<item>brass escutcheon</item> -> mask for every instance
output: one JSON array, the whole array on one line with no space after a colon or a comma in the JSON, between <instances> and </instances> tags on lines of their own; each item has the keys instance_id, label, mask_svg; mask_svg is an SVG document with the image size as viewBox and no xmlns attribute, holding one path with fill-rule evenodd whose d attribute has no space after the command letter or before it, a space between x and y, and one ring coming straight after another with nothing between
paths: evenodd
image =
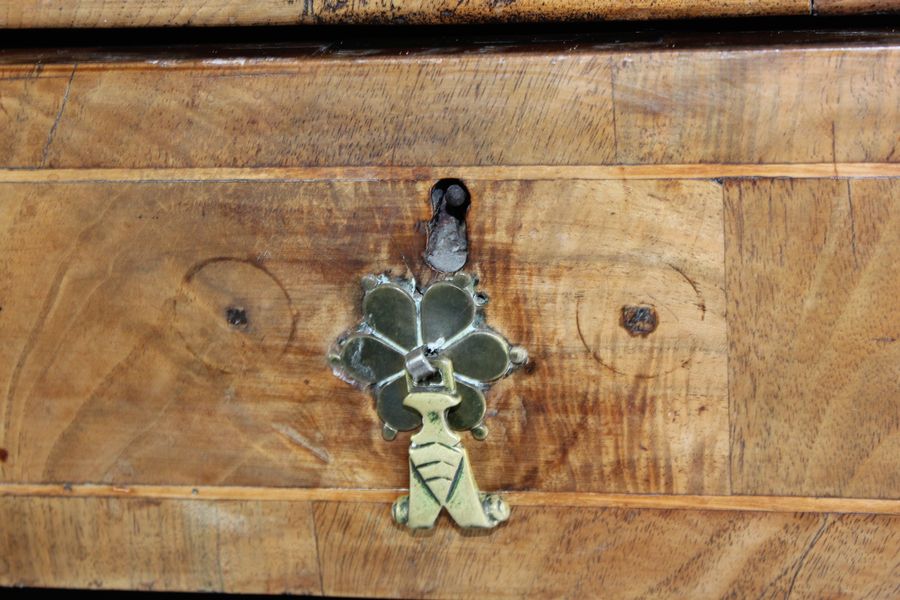
<instances>
[{"instance_id":1,"label":"brass escutcheon","mask_svg":"<svg viewBox=\"0 0 900 600\"><path fill-rule=\"evenodd\" d=\"M522 347L511 347L503 337L486 325L483 308L488 296L476 290L477 278L464 273L437 280L420 290L412 279L393 279L385 275L363 277L363 319L355 328L339 337L329 356L336 376L373 392L382 425L384 439L393 440L400 431L420 430L410 438L409 456L410 492L393 503L394 520L411 528L431 528L444 507L460 527L492 528L509 517L509 507L499 495L479 492L461 437L454 432L470 431L475 439L482 440L489 434L484 424L486 389L527 361L527 354Z\"/></svg>"}]
</instances>

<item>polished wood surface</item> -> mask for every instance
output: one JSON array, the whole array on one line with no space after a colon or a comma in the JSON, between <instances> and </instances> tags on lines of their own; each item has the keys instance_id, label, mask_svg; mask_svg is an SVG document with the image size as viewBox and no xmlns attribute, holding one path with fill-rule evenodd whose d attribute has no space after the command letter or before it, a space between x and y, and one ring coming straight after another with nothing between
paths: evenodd
<instances>
[{"instance_id":1,"label":"polished wood surface","mask_svg":"<svg viewBox=\"0 0 900 600\"><path fill-rule=\"evenodd\" d=\"M734 493L882 497L897 497L900 486L900 313L896 299L900 294L900 179L886 180L763 180L729 181L725 186L726 260L730 354L730 392L733 420L731 473Z\"/></svg>"},{"instance_id":2,"label":"polished wood surface","mask_svg":"<svg viewBox=\"0 0 900 600\"><path fill-rule=\"evenodd\" d=\"M44 148L54 129L61 109L70 78L61 74L54 74L43 77L36 73L18 69L6 72L0 72L0 147L4 148L1 152L4 166L41 165L45 159Z\"/></svg>"},{"instance_id":3,"label":"polished wood surface","mask_svg":"<svg viewBox=\"0 0 900 600\"><path fill-rule=\"evenodd\" d=\"M808 45L773 47L615 50L574 45L520 50L488 47L482 51L382 54L369 57L327 52L304 58L185 60L125 60L46 64L36 71L34 64L0 65L0 83L8 79L9 92L0 98L0 129L17 142L0 148L0 166L70 168L377 166L657 165L672 164L897 163L897 134L900 57L895 35L839 47Z\"/></svg>"},{"instance_id":4,"label":"polished wood surface","mask_svg":"<svg viewBox=\"0 0 900 600\"><path fill-rule=\"evenodd\" d=\"M411 535L384 519L384 505L322 503L314 506L324 593L342 596L364 589L371 595L397 597L461 597L548 598L594 596L617 598L657 598L786 597L809 598L844 597L893 598L900 584L896 558L900 548L900 521L895 517L817 515L789 513L778 514L562 508L518 508L513 511L510 522L489 535L463 535L445 522L431 533Z\"/></svg>"},{"instance_id":5,"label":"polished wood surface","mask_svg":"<svg viewBox=\"0 0 900 600\"><path fill-rule=\"evenodd\" d=\"M694 17L720 17L786 15L808 15L812 12L810 0L663 0L659 1L597 0L508 0L501 2L487 0L401 0L370 2L330 2L326 0L282 1L276 0L80 0L1 0L0 5L0 27L132 27L211 26L357 23L427 23L535 22L559 20L670 19ZM857 8L845 1L841 10L849 13L866 10L864 6Z\"/></svg>"},{"instance_id":6,"label":"polished wood surface","mask_svg":"<svg viewBox=\"0 0 900 600\"><path fill-rule=\"evenodd\" d=\"M900 410L898 271L900 40L890 35L847 42L664 48L661 44L355 53L319 49L266 57L98 56L0 55L0 528L0 580L3 584L437 597L505 596L720 597L896 597L899 588ZM488 393L488 440L467 443L482 488L508 491L513 519L490 535L462 533L445 521L431 534L412 534L391 524L388 504L407 483L405 438L385 443L369 397L332 376L325 357L332 340L359 318L359 276L380 270L431 278L421 260L430 186L441 177L462 177L472 194L469 264L489 294L488 321L531 352L532 364ZM626 304L654 305L660 324L648 337L631 337L620 325ZM250 325L236 330L225 317L231 306L246 308Z\"/></svg>"},{"instance_id":7,"label":"polished wood surface","mask_svg":"<svg viewBox=\"0 0 900 600\"><path fill-rule=\"evenodd\" d=\"M814 14L827 15L872 14L879 14L895 12L900 10L900 1L896 0L815 0L811 3Z\"/></svg>"},{"instance_id":8,"label":"polished wood surface","mask_svg":"<svg viewBox=\"0 0 900 600\"><path fill-rule=\"evenodd\" d=\"M0 580L4 585L74 587L103 589L213 591L308 594L321 592L312 504L305 502L256 502L89 498L77 499L0 497L0 548Z\"/></svg>"},{"instance_id":9,"label":"polished wood surface","mask_svg":"<svg viewBox=\"0 0 900 600\"><path fill-rule=\"evenodd\" d=\"M414 224L428 218L428 183L144 183L112 184L8 184L3 188L6 234L0 243L10 295L5 302L0 331L9 342L0 351L0 374L6 383L0 444L9 454L0 471L4 480L361 487L402 487L407 479L404 443L385 444L369 397L334 377L325 360L330 344L358 319L359 278L386 269L428 278L419 258L424 240ZM729 448L721 185L707 181L470 181L470 261L492 298L489 322L529 350L533 362L525 373L503 382L491 391L487 424L492 433L473 458L482 485L507 489L727 494ZM653 304L661 322L651 337L631 337L620 325L622 305ZM224 314L231 305L247 309L249 329L230 327Z\"/></svg>"},{"instance_id":10,"label":"polished wood surface","mask_svg":"<svg viewBox=\"0 0 900 600\"><path fill-rule=\"evenodd\" d=\"M442 518L436 530L412 534L389 521L387 504L352 502L225 501L86 498L0 498L0 545L5 551L0 562L0 577L8 584L171 590L365 595L369 597L552 598L598 594L613 598L700 597L893 598L900 584L896 561L900 546L900 517L893 516L536 507L514 507L511 522L488 534L464 533Z\"/></svg>"}]
</instances>

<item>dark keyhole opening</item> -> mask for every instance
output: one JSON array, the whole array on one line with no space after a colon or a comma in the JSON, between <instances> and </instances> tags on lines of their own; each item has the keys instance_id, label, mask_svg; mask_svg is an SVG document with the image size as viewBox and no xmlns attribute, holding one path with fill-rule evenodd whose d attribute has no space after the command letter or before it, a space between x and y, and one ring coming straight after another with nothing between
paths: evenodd
<instances>
[{"instance_id":1,"label":"dark keyhole opening","mask_svg":"<svg viewBox=\"0 0 900 600\"><path fill-rule=\"evenodd\" d=\"M432 188L430 197L433 215L428 225L428 236L425 254L425 261L432 268L440 272L449 273L455 272L463 268L467 260L468 248L466 225L466 215L471 202L471 197L464 183L458 179L440 179Z\"/></svg>"}]
</instances>

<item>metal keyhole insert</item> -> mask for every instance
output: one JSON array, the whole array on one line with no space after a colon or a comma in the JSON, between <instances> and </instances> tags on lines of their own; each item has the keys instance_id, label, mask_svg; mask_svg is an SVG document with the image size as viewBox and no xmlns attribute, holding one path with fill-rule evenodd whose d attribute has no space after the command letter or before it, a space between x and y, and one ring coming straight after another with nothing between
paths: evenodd
<instances>
[{"instance_id":1,"label":"metal keyhole insert","mask_svg":"<svg viewBox=\"0 0 900 600\"><path fill-rule=\"evenodd\" d=\"M466 224L466 216L471 200L469 192L463 182L457 179L441 179L433 186L430 196L433 215L428 224L428 237L424 257L427 264L435 270L444 273L453 273L462 269L468 260L468 244Z\"/></svg>"}]
</instances>

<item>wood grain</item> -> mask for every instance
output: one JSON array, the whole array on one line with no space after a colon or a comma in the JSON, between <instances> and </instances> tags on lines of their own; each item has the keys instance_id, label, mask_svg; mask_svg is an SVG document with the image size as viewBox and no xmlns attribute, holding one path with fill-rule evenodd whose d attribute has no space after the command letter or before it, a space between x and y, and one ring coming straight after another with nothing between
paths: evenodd
<instances>
[{"instance_id":1,"label":"wood grain","mask_svg":"<svg viewBox=\"0 0 900 600\"><path fill-rule=\"evenodd\" d=\"M370 166L513 165L583 165L721 163L814 163L899 162L900 84L893 75L900 69L900 51L894 34L874 44L691 49L674 51L630 46L615 50L585 46L540 46L529 50L480 48L468 53L416 53L366 56L336 52L303 58L277 57L203 60L92 61L78 64L67 93L57 84L41 102L56 108L66 96L65 106L49 124L44 112L26 113L18 126L46 132L13 148L0 146L0 166L75 168ZM19 77L34 70L33 63L0 67L0 77ZM72 64L47 65L39 77L71 77ZM4 103L26 103L15 95Z\"/></svg>"},{"instance_id":2,"label":"wood grain","mask_svg":"<svg viewBox=\"0 0 900 600\"><path fill-rule=\"evenodd\" d=\"M8 451L0 470L2 481L399 488L406 485L405 443L385 444L369 397L333 377L325 357L332 341L359 318L360 276L389 269L428 278L420 258L425 243L415 224L429 217L428 182L286 183L149 183L5 184L0 189L0 315L1 447ZM470 270L478 272L490 297L489 321L516 343L525 344L533 360L528 370L499 384L489 395L489 440L469 446L480 483L488 489L727 494L728 434L721 185L698 181L470 181ZM648 337L631 337L619 326L623 304L654 304L660 327ZM224 315L229 305L248 308L248 329L229 327Z\"/></svg>"},{"instance_id":3,"label":"wood grain","mask_svg":"<svg viewBox=\"0 0 900 600\"><path fill-rule=\"evenodd\" d=\"M714 43L581 44L361 51L314 45L221 54L0 54L0 584L12 585L418 597L705 597L896 598L900 593L900 370L900 78L900 37L842 41ZM460 532L443 519L434 532L413 534L392 524L387 506L407 484L406 441L384 442L370 398L333 377L325 357L332 340L359 318L359 277L372 271L431 278L421 261L430 185L440 177L462 177L471 191L469 264L490 296L488 321L531 353L530 366L488 393L488 440L466 440L482 488L508 490L513 520L491 533ZM441 1L362 3L104 2L33 5L0 1L0 24L84 26L241 23L250 19L432 21ZM809 11L795 2L558 3L466 1L440 19L476 20L666 16L658 11ZM620 323L626 305L653 306L660 326L646 337L628 335ZM233 327L225 316L235 306L248 314L247 327ZM819 12L854 10L848 2L820 0Z\"/></svg>"},{"instance_id":4,"label":"wood grain","mask_svg":"<svg viewBox=\"0 0 900 600\"><path fill-rule=\"evenodd\" d=\"M10 167L43 165L46 159L46 152L53 140L72 74L59 71L44 75L36 64L31 71L23 70L17 73L0 73L0 145L3 164Z\"/></svg>"},{"instance_id":5,"label":"wood grain","mask_svg":"<svg viewBox=\"0 0 900 600\"><path fill-rule=\"evenodd\" d=\"M900 11L900 1L896 0L815 0L813 4L814 8L815 14L826 15L833 15L838 14L842 15L855 14L890 13Z\"/></svg>"},{"instance_id":6,"label":"wood grain","mask_svg":"<svg viewBox=\"0 0 900 600\"><path fill-rule=\"evenodd\" d=\"M706 163L841 162L848 160L864 162L895 162L900 154L900 85L897 77L871 79L875 72L896 73L900 70L900 52L838 51L818 52L791 47L778 49L766 48L747 54L741 51L698 53L693 51L637 53L614 61L612 82L616 120L616 158L624 164Z\"/></svg>"},{"instance_id":7,"label":"wood grain","mask_svg":"<svg viewBox=\"0 0 900 600\"><path fill-rule=\"evenodd\" d=\"M0 55L0 582L13 585L414 597L706 597L895 598L900 591L900 315L896 303L900 279L900 37L738 46L581 45L361 52L312 47L263 56L27 58ZM463 177L474 199L469 214L470 263L490 297L488 321L530 351L531 365L488 393L488 440L466 440L482 488L508 490L513 520L491 533L460 532L444 519L434 532L413 534L392 524L387 504L407 485L405 437L385 443L370 398L332 376L325 355L334 338L359 318L360 276L385 270L427 281L432 275L421 263L429 188L440 177ZM264 3L205 2L179 12L134 0L131 4L83 3L29 15L70 25L116 25L116 19L215 24L215 19L261 18ZM464 3L447 19L544 18L554 10L606 10L604 4L564 3L552 9L522 0L511 3ZM648 337L630 336L620 325L625 305L652 305L660 324ZM349 3L331 10L334 19L381 19L385 5ZM295 18L320 18L327 4L277 5ZM24 23L20 6L0 2L0 21ZM225 315L234 306L246 310L247 327L231 327ZM761 10L761 4L725 2L722 10Z\"/></svg>"},{"instance_id":8,"label":"wood grain","mask_svg":"<svg viewBox=\"0 0 900 600\"><path fill-rule=\"evenodd\" d=\"M645 19L810 14L809 0L666 0L650 2L632 2L625 0L557 0L551 3L540 0L509 0L502 2L487 0L403 0L371 2L352 2L255 0L251 2L232 0L130 0L126 2L111 0L1 0L0 5L0 27L136 27L266 25L348 23L468 23L510 21Z\"/></svg>"},{"instance_id":9,"label":"wood grain","mask_svg":"<svg viewBox=\"0 0 900 600\"><path fill-rule=\"evenodd\" d=\"M442 521L436 530L413 534L390 523L387 503L287 502L8 497L0 499L0 585L321 594L443 598L505 597L557 598L600 593L613 598L697 597L894 598L900 588L900 517L855 515L521 507L514 509L512 522L488 534L464 533Z\"/></svg>"},{"instance_id":10,"label":"wood grain","mask_svg":"<svg viewBox=\"0 0 900 600\"><path fill-rule=\"evenodd\" d=\"M900 493L900 311L896 300L900 292L900 180L862 181L791 181L763 180L726 182L726 246L730 356L730 394L733 404L732 473L734 494L790 494L897 498Z\"/></svg>"},{"instance_id":11,"label":"wood grain","mask_svg":"<svg viewBox=\"0 0 900 600\"><path fill-rule=\"evenodd\" d=\"M386 505L321 503L315 509L324 594L342 596L365 590L369 596L443 598L447 597L550 598L568 597L653 598L785 597L800 598L894 598L900 589L900 520L891 517L665 511L515 508L510 523L487 535L465 534L445 523L431 532L411 535L385 519Z\"/></svg>"},{"instance_id":12,"label":"wood grain","mask_svg":"<svg viewBox=\"0 0 900 600\"><path fill-rule=\"evenodd\" d=\"M281 593L321 593L316 552L315 526L309 502L273 502L185 501L149 499L55 498L0 498L0 585L109 589Z\"/></svg>"}]
</instances>

